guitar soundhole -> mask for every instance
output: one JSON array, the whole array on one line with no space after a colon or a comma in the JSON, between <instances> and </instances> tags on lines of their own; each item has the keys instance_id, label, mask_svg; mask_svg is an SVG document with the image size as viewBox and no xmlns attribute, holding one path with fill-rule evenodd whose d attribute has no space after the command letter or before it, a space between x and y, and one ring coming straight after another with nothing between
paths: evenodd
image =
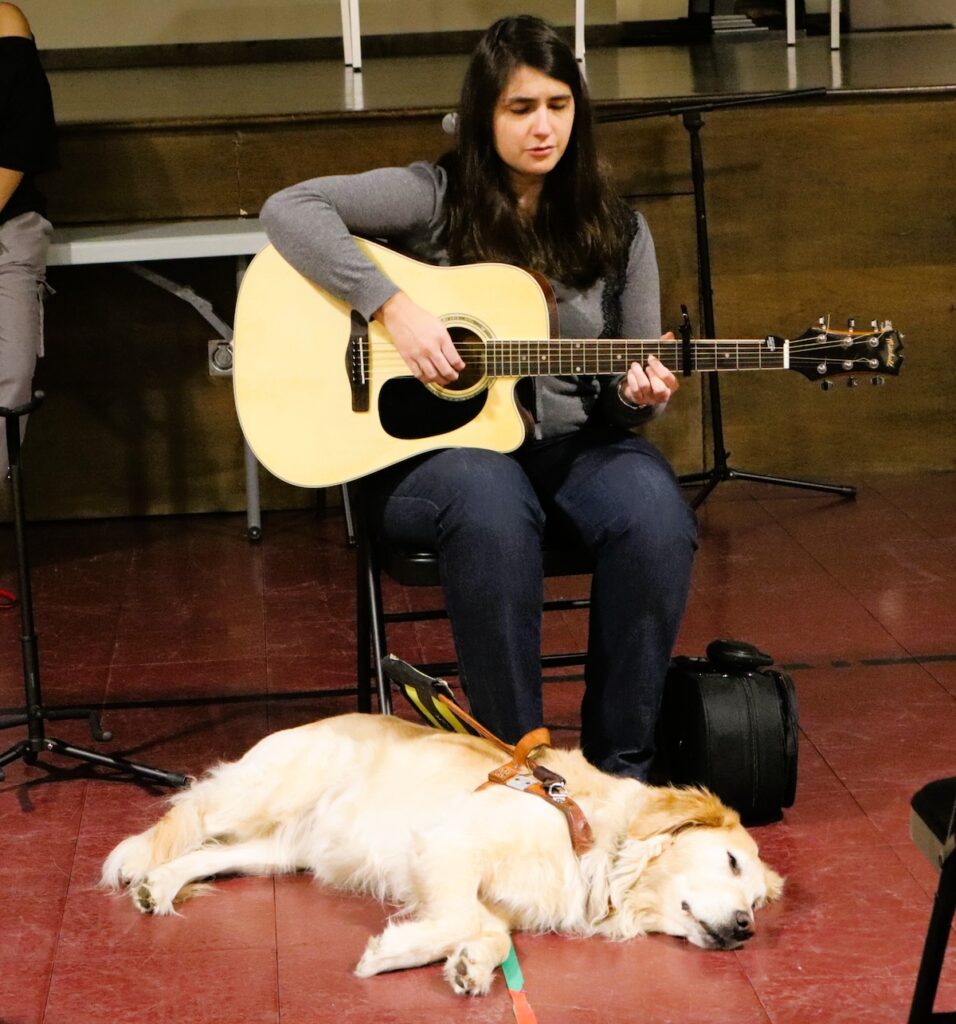
<instances>
[{"instance_id":1,"label":"guitar soundhole","mask_svg":"<svg viewBox=\"0 0 956 1024\"><path fill-rule=\"evenodd\" d=\"M481 382L486 372L485 343L480 337L468 328L458 325L452 325L448 329L456 349L466 364L464 370L457 380L443 386L444 390L451 392L467 392Z\"/></svg>"},{"instance_id":2,"label":"guitar soundhole","mask_svg":"<svg viewBox=\"0 0 956 1024\"><path fill-rule=\"evenodd\" d=\"M379 416L382 427L390 436L401 439L417 439L440 436L467 424L480 415L487 399L487 391L483 391L469 398L458 400L449 400L435 394L414 378L402 377L385 381L379 395Z\"/></svg>"}]
</instances>

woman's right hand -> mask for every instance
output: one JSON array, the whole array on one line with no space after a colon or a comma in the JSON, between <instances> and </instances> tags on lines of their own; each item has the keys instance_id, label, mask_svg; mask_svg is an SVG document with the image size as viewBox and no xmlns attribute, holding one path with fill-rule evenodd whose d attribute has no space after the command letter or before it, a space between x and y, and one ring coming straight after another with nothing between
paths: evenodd
<instances>
[{"instance_id":1,"label":"woman's right hand","mask_svg":"<svg viewBox=\"0 0 956 1024\"><path fill-rule=\"evenodd\" d=\"M414 302L403 292L399 291L388 299L373 315L382 323L406 365L415 377L424 383L447 384L457 379L465 364L456 349L447 329L440 319Z\"/></svg>"}]
</instances>

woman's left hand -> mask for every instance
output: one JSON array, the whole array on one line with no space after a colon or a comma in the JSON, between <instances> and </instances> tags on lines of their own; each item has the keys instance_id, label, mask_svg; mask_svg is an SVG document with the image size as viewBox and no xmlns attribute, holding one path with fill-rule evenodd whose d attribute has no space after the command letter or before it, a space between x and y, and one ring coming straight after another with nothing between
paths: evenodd
<instances>
[{"instance_id":1,"label":"woman's left hand","mask_svg":"<svg viewBox=\"0 0 956 1024\"><path fill-rule=\"evenodd\" d=\"M619 386L621 397L635 406L654 406L666 403L680 386L677 377L655 355L651 355L645 368L636 362L631 364L626 376L622 379ZM673 340L675 335L669 331L661 340Z\"/></svg>"}]
</instances>

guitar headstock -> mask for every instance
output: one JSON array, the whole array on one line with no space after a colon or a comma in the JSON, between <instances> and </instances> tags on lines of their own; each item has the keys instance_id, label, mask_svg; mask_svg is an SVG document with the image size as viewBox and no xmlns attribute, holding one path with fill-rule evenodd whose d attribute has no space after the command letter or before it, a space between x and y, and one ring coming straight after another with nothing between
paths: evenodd
<instances>
[{"instance_id":1,"label":"guitar headstock","mask_svg":"<svg viewBox=\"0 0 956 1024\"><path fill-rule=\"evenodd\" d=\"M858 330L854 320L849 320L847 330L831 329L829 317L821 317L817 325L808 329L804 334L790 342L789 367L812 381L819 381L824 389L829 388L831 378L856 374L871 374L872 384L882 384L884 375L899 375L903 362L903 336L895 329L890 321L872 321L870 330ZM848 382L852 387L858 382L852 375Z\"/></svg>"}]
</instances>

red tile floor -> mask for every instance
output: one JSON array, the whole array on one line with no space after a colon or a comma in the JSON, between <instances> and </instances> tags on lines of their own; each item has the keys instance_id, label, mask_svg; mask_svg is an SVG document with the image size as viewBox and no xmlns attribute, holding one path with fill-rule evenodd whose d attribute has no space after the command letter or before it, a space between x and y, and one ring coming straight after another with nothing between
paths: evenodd
<instances>
[{"instance_id":1,"label":"red tile floor","mask_svg":"<svg viewBox=\"0 0 956 1024\"><path fill-rule=\"evenodd\" d=\"M760 915L758 936L741 952L704 952L662 935L619 945L522 934L516 941L531 1003L541 1024L630 1022L694 1024L904 1021L936 878L908 838L908 798L924 782L956 770L956 474L866 479L855 503L808 492L734 482L721 485L701 510L702 545L679 651L699 654L711 638L729 634L754 641L788 666L798 686L802 727L798 799L781 822L755 829L766 859L789 878L784 899ZM369 934L381 927L387 911L369 900L324 891L304 877L225 880L212 895L187 903L180 918L150 919L96 888L99 864L114 842L156 817L164 794L60 760L48 771L13 763L0 787L0 1020L5 1024L212 1024L416 1021L508 1022L512 1012L500 978L487 998L464 1000L451 995L435 966L360 982L350 974ZM47 704L103 703L114 749L148 763L189 772L237 754L268 731L351 708L352 698L334 694L353 683L353 560L338 512L269 514L260 545L245 542L241 516L218 516L37 525L30 530L43 683ZM0 612L0 706L19 704L18 622L15 613ZM563 742L574 742L580 683L572 680L546 685L547 717ZM445 656L445 626L432 623L395 632L392 647L409 658ZM556 613L548 627L549 642L583 637L583 613ZM941 1004L956 1009L956 947L944 973ZM12 540L0 529L0 584L12 582ZM50 724L49 733L89 745L81 722ZM279 699L281 691L329 690L326 699ZM393 600L422 600L424 595L392 589ZM7 730L0 741L12 744L21 730ZM264 690L272 699L242 700Z\"/></svg>"}]
</instances>

